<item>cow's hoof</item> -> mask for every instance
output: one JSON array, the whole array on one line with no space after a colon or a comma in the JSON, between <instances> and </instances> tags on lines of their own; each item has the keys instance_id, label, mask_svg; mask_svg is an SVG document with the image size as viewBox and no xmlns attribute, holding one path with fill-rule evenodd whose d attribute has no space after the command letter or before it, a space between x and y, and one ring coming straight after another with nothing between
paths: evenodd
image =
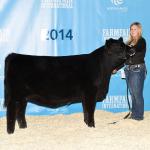
<instances>
[{"instance_id":1,"label":"cow's hoof","mask_svg":"<svg viewBox=\"0 0 150 150\"><path fill-rule=\"evenodd\" d=\"M9 134L13 134L14 133L14 129L7 129L7 133Z\"/></svg>"},{"instance_id":2,"label":"cow's hoof","mask_svg":"<svg viewBox=\"0 0 150 150\"><path fill-rule=\"evenodd\" d=\"M85 124L88 125L88 120L86 119L84 119Z\"/></svg>"},{"instance_id":3,"label":"cow's hoof","mask_svg":"<svg viewBox=\"0 0 150 150\"><path fill-rule=\"evenodd\" d=\"M89 128L90 127L95 127L95 123L93 122L91 122L87 124Z\"/></svg>"},{"instance_id":4,"label":"cow's hoof","mask_svg":"<svg viewBox=\"0 0 150 150\"><path fill-rule=\"evenodd\" d=\"M27 123L22 121L19 122L18 120L18 122L19 128L23 128L21 129L26 128L27 128Z\"/></svg>"},{"instance_id":5,"label":"cow's hoof","mask_svg":"<svg viewBox=\"0 0 150 150\"><path fill-rule=\"evenodd\" d=\"M20 124L19 127L20 128L22 129L27 128L27 125L25 124Z\"/></svg>"},{"instance_id":6,"label":"cow's hoof","mask_svg":"<svg viewBox=\"0 0 150 150\"><path fill-rule=\"evenodd\" d=\"M84 121L88 127L95 127L95 123L93 122L89 122L84 120Z\"/></svg>"}]
</instances>

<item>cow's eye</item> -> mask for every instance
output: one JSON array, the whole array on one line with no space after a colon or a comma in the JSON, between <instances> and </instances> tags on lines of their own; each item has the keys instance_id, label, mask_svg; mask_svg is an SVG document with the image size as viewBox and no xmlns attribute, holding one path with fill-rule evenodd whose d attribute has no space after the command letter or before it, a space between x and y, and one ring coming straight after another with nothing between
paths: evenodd
<instances>
[{"instance_id":1,"label":"cow's eye","mask_svg":"<svg viewBox=\"0 0 150 150\"><path fill-rule=\"evenodd\" d=\"M123 42L121 45L121 48L124 48L125 46L125 44Z\"/></svg>"},{"instance_id":2,"label":"cow's eye","mask_svg":"<svg viewBox=\"0 0 150 150\"><path fill-rule=\"evenodd\" d=\"M124 46L121 44L120 47L122 50Z\"/></svg>"}]
</instances>

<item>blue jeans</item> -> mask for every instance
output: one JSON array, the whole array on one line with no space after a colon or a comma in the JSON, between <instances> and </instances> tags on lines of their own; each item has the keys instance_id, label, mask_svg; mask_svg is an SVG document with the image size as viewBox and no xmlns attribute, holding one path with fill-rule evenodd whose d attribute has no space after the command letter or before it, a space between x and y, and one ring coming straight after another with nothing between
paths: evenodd
<instances>
[{"instance_id":1,"label":"blue jeans","mask_svg":"<svg viewBox=\"0 0 150 150\"><path fill-rule=\"evenodd\" d=\"M129 88L129 91L131 95L132 103L132 111L131 118L135 119L140 120L144 118L144 101L143 94L144 82L146 75L146 68L145 64L140 64L138 65L126 65L125 70L124 68L126 78L126 82Z\"/></svg>"}]
</instances>

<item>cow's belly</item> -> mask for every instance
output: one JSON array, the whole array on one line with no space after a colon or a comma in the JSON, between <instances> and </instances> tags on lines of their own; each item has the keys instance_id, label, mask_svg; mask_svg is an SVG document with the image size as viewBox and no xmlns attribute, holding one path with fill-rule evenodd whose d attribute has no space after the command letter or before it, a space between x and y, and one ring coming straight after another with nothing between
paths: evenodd
<instances>
[{"instance_id":1,"label":"cow's belly","mask_svg":"<svg viewBox=\"0 0 150 150\"><path fill-rule=\"evenodd\" d=\"M31 95L29 96L25 99L28 99L26 100L32 103L37 104L37 105L51 108L57 108L62 106L69 105L73 103L77 103L81 102L82 97L78 96L80 97L67 97L69 98L65 97L57 97L59 96L53 97L55 96L51 97L53 96L46 97L38 95Z\"/></svg>"},{"instance_id":2,"label":"cow's belly","mask_svg":"<svg viewBox=\"0 0 150 150\"><path fill-rule=\"evenodd\" d=\"M74 103L76 103L80 102L84 94L84 86L83 81L79 80L78 81L75 77L74 79L67 79L63 81L61 80L47 80L49 79L37 80L40 82L35 82L33 79L33 82L28 82L24 85L23 90L24 88L26 92L25 96L27 100L33 103L38 105L52 108L56 108L62 106Z\"/></svg>"}]
</instances>

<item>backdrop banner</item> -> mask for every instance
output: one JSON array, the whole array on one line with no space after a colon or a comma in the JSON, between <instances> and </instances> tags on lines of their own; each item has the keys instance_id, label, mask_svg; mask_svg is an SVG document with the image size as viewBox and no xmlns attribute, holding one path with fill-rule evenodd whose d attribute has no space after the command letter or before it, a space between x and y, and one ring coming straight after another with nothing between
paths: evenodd
<instances>
[{"instance_id":1,"label":"backdrop banner","mask_svg":"<svg viewBox=\"0 0 150 150\"><path fill-rule=\"evenodd\" d=\"M136 0L134 1L128 0L56 0L0 0L0 116L4 116L6 111L3 107L4 95L4 62L5 58L8 54L13 52L17 53L33 55L58 56L81 54L89 53L101 46L104 45L106 39L123 37L124 41L127 41L129 34L129 27L132 22L137 21L141 23L143 28L143 35L147 42L147 51L145 60L146 62L148 73L145 82L144 94L145 104L145 110L150 110L150 104L149 99L148 86L150 83L149 71L150 63L150 57L149 47L150 38L149 34L150 23L148 14L149 10L150 2L149 0ZM128 107L126 96L126 82L120 78L123 71L122 68L118 73L112 76L107 97L103 102L97 104L96 108L99 109L115 112L126 111ZM27 109L27 114L34 115L42 115L63 113L64 114L68 114L82 111L82 107L81 103L63 107L56 109L51 109L42 107L29 103Z\"/></svg>"}]
</instances>

